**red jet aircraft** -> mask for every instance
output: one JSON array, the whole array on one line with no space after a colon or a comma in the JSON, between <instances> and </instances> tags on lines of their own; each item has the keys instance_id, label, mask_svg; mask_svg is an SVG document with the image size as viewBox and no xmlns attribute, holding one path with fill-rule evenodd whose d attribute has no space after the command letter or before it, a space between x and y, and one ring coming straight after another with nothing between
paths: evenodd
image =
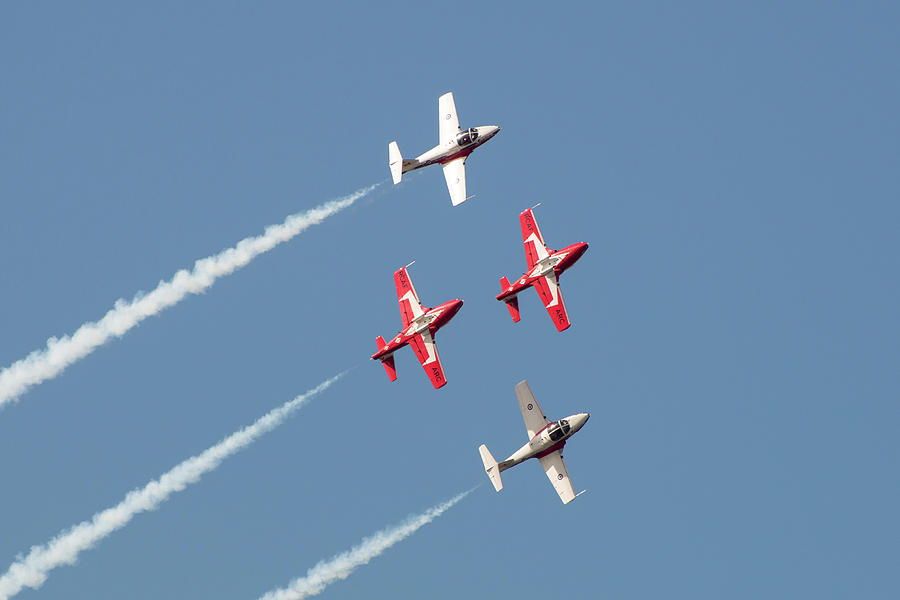
<instances>
[{"instance_id":1,"label":"red jet aircraft","mask_svg":"<svg viewBox=\"0 0 900 600\"><path fill-rule=\"evenodd\" d=\"M582 242L576 243L556 251L547 248L532 211L537 205L520 213L520 222L528 267L528 271L511 285L505 276L500 279L502 292L495 298L505 302L514 322L518 322L520 317L517 294L532 286L536 289L556 328L561 332L571 326L557 281L564 271L573 265L587 250L589 244Z\"/></svg>"},{"instance_id":2,"label":"red jet aircraft","mask_svg":"<svg viewBox=\"0 0 900 600\"><path fill-rule=\"evenodd\" d=\"M396 337L387 343L380 335L375 339L379 350L370 358L381 360L390 380L394 382L397 378L393 353L406 345L411 346L435 388L439 388L446 384L444 373L434 340L437 330L450 321L462 306L463 301L459 299L451 300L433 308L424 307L421 303L406 270L412 263L394 273L394 277L400 309L403 327Z\"/></svg>"}]
</instances>

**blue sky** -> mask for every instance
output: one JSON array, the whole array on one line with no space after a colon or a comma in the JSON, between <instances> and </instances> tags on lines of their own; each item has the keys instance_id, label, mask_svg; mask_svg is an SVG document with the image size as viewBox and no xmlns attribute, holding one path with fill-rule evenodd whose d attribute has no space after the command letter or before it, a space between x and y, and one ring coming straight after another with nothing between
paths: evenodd
<instances>
[{"instance_id":1,"label":"blue sky","mask_svg":"<svg viewBox=\"0 0 900 600\"><path fill-rule=\"evenodd\" d=\"M120 500L123 495L338 372L353 371L280 427L153 512L142 515L21 598L256 598L376 531L481 483L480 488L431 524L323 594L332 598L562 595L610 598L898 597L898 579L900 284L898 9L890 3L625 3L597 5L315 5L281 3L9 4L0 9L0 199L1 362L4 367L174 273L298 212L388 178L387 143L395 138L407 156L437 144L437 96L452 89L463 127L498 123L504 130L468 161L469 203L452 209L439 168L429 168L377 192L103 347L0 412L0 557L4 571L19 553ZM565 450L572 480L590 492L564 507L535 462L506 473L503 493L493 493L477 455L480 442L504 457L526 441L512 386L525 377L550 418L588 410L593 418ZM536 216L551 248L587 240L591 249L561 281L573 327L558 334L533 293L521 297L522 321L514 325L496 295L501 275L516 276L525 268L516 215L540 201ZM437 337L449 384L435 392L409 350L398 354L396 384L370 359L376 336L396 333L400 323L391 273L415 258L411 274L424 304L464 298L464 308Z\"/></svg>"}]
</instances>

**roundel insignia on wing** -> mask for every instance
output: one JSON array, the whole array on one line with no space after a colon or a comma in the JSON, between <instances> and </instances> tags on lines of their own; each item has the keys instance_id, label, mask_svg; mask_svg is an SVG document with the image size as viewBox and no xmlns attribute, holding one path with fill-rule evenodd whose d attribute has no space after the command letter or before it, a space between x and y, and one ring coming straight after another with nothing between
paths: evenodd
<instances>
[{"instance_id":1,"label":"roundel insignia on wing","mask_svg":"<svg viewBox=\"0 0 900 600\"><path fill-rule=\"evenodd\" d=\"M451 118L451 114L448 113L445 118L445 120L450 120Z\"/></svg>"},{"instance_id":2,"label":"roundel insignia on wing","mask_svg":"<svg viewBox=\"0 0 900 600\"><path fill-rule=\"evenodd\" d=\"M527 406L528 411L533 409L533 404L529 403Z\"/></svg>"},{"instance_id":3,"label":"roundel insignia on wing","mask_svg":"<svg viewBox=\"0 0 900 600\"><path fill-rule=\"evenodd\" d=\"M558 480L562 480L564 477L562 473L559 473L557 476Z\"/></svg>"}]
</instances>

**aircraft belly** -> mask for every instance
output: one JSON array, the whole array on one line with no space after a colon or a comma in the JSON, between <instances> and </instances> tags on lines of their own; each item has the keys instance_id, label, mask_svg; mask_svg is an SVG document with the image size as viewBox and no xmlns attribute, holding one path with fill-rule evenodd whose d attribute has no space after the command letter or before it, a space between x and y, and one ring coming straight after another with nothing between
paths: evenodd
<instances>
[{"instance_id":1,"label":"aircraft belly","mask_svg":"<svg viewBox=\"0 0 900 600\"><path fill-rule=\"evenodd\" d=\"M565 443L565 439L557 442L550 439L543 430L522 447L513 454L510 459L520 462L535 457L540 457L561 448Z\"/></svg>"},{"instance_id":2,"label":"aircraft belly","mask_svg":"<svg viewBox=\"0 0 900 600\"><path fill-rule=\"evenodd\" d=\"M385 350L392 353L408 345L408 340L404 339L398 342L393 342L389 343Z\"/></svg>"},{"instance_id":3,"label":"aircraft belly","mask_svg":"<svg viewBox=\"0 0 900 600\"><path fill-rule=\"evenodd\" d=\"M393 354L398 350L408 345L408 341L401 338L401 342L396 338L392 339L387 345L372 356L373 359L378 359Z\"/></svg>"},{"instance_id":4,"label":"aircraft belly","mask_svg":"<svg viewBox=\"0 0 900 600\"><path fill-rule=\"evenodd\" d=\"M567 440L563 440L550 447L536 453L534 457L539 459L558 450L562 450Z\"/></svg>"},{"instance_id":5,"label":"aircraft belly","mask_svg":"<svg viewBox=\"0 0 900 600\"><path fill-rule=\"evenodd\" d=\"M523 291L530 287L529 285L520 285L518 281L507 290L505 290L496 296L496 300L506 300L512 297L516 296Z\"/></svg>"},{"instance_id":6,"label":"aircraft belly","mask_svg":"<svg viewBox=\"0 0 900 600\"><path fill-rule=\"evenodd\" d=\"M530 444L526 444L510 456L507 460L513 461L513 464L518 464L530 458L532 458L535 454Z\"/></svg>"},{"instance_id":7,"label":"aircraft belly","mask_svg":"<svg viewBox=\"0 0 900 600\"><path fill-rule=\"evenodd\" d=\"M420 162L424 166L435 163L444 158L447 153L441 146L436 146L417 157L416 160Z\"/></svg>"},{"instance_id":8,"label":"aircraft belly","mask_svg":"<svg viewBox=\"0 0 900 600\"><path fill-rule=\"evenodd\" d=\"M444 157L440 158L439 162L444 163L461 158L467 157L472 151L475 147L469 147L456 152L451 153Z\"/></svg>"}]
</instances>

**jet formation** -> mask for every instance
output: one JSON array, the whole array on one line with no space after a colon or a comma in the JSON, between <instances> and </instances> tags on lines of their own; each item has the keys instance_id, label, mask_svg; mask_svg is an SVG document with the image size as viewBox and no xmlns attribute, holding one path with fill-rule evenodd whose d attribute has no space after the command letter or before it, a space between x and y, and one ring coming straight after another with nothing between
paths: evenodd
<instances>
[{"instance_id":1,"label":"jet formation","mask_svg":"<svg viewBox=\"0 0 900 600\"><path fill-rule=\"evenodd\" d=\"M557 421L549 421L535 398L527 381L523 380L514 387L528 435L528 442L499 464L483 443L479 449L486 473L497 491L504 487L500 473L531 458L537 458L563 503L567 504L583 492L575 493L561 452L569 438L581 429L590 417L589 413L578 413ZM556 329L561 332L572 326L558 285L561 275L579 260L588 248L587 242L578 242L554 251L546 245L533 212L537 206L521 211L519 218L528 269L512 283L504 276L500 278L501 292L495 298L505 303L514 323L520 322L518 294L532 287L536 290ZM411 263L393 273L403 327L389 342L381 336L376 337L377 352L370 357L381 362L391 382L397 380L394 352L405 346L410 345L435 389L442 388L447 382L435 342L436 333L456 315L464 302L459 299L449 300L433 308L422 305L407 270ZM494 124L461 130L452 91L439 97L439 145L413 159L403 158L396 141L389 143L389 166L394 184L400 183L405 172L441 163L453 207L471 198L466 195L465 162L474 150L495 136L501 129Z\"/></svg>"}]
</instances>

